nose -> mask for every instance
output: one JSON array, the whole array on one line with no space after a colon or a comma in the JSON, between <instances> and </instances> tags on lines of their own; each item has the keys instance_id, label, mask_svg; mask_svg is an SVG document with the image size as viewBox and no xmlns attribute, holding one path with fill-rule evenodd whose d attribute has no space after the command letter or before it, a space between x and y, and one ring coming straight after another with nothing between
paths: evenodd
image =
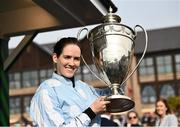
<instances>
[{"instance_id":1,"label":"nose","mask_svg":"<svg viewBox=\"0 0 180 127\"><path fill-rule=\"evenodd\" d=\"M69 62L69 65L74 66L75 65L75 61L72 57Z\"/></svg>"}]
</instances>

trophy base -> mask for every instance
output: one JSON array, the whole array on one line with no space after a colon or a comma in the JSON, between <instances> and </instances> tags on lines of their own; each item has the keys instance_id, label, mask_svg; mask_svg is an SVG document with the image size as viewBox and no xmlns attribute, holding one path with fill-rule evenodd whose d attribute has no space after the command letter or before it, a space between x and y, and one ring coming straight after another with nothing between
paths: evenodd
<instances>
[{"instance_id":1,"label":"trophy base","mask_svg":"<svg viewBox=\"0 0 180 127\"><path fill-rule=\"evenodd\" d=\"M107 112L111 113L115 113L127 111L133 108L135 105L134 101L132 101L129 97L122 95L112 95L108 97L107 96L107 100L111 102L112 103L107 104L106 109Z\"/></svg>"}]
</instances>

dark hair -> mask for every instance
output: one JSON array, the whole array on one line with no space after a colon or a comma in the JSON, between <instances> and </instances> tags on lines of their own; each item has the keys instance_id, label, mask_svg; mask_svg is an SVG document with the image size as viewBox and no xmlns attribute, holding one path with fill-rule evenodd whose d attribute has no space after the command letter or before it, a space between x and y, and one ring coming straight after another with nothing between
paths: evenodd
<instances>
[{"instance_id":1,"label":"dark hair","mask_svg":"<svg viewBox=\"0 0 180 127\"><path fill-rule=\"evenodd\" d=\"M54 51L53 52L57 54L57 57L59 57L59 56L62 52L64 47L69 44L75 44L76 45L81 49L80 43L78 42L77 38L71 37L66 37L68 38L63 38L58 41L54 46Z\"/></svg>"},{"instance_id":2,"label":"dark hair","mask_svg":"<svg viewBox=\"0 0 180 127\"><path fill-rule=\"evenodd\" d=\"M163 102L167 109L166 112L166 114L171 114L171 111L167 101L165 98L160 98L158 99L157 99L155 104L157 105L157 103L161 101L162 102ZM159 114L157 112L157 110L155 110L155 112L158 116Z\"/></svg>"}]
</instances>

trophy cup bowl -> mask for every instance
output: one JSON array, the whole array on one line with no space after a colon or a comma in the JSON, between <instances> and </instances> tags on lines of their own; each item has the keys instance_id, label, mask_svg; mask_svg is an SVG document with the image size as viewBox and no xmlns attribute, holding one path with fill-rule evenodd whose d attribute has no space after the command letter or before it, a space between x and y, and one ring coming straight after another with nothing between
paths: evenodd
<instances>
[{"instance_id":1,"label":"trophy cup bowl","mask_svg":"<svg viewBox=\"0 0 180 127\"><path fill-rule=\"evenodd\" d=\"M112 92L111 95L106 98L107 100L111 102L107 106L107 112L114 113L123 112L132 109L135 105L134 101L132 101L130 97L124 95L124 88L123 88L125 83L135 71L139 65L143 58L147 49L147 34L145 30L139 25L136 25L135 28L138 27L142 28L145 34L146 38L146 43L144 51L139 61L129 75L131 63L134 54L134 50L135 44L134 42L136 37L136 31L134 31L129 27L125 25L119 23L121 19L118 15L113 14L110 9L110 13L109 13L105 16L104 17L104 23L98 26L93 29L87 34L87 38L90 42L90 45L92 56L93 61L99 73L99 77L95 75L96 77L102 81L108 86L110 87ZM84 29L80 30L78 35L85 29L88 31L86 27ZM86 65L88 66L85 61L86 60L83 60Z\"/></svg>"}]
</instances>

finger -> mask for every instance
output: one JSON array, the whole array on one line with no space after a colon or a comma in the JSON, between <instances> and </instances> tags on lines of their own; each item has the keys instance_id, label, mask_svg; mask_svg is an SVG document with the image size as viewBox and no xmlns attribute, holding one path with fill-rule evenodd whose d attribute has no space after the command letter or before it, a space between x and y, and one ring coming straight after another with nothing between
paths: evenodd
<instances>
[{"instance_id":1,"label":"finger","mask_svg":"<svg viewBox=\"0 0 180 127\"><path fill-rule=\"evenodd\" d=\"M106 106L105 104L104 111L105 113L107 109L106 110Z\"/></svg>"},{"instance_id":2,"label":"finger","mask_svg":"<svg viewBox=\"0 0 180 127\"><path fill-rule=\"evenodd\" d=\"M109 104L110 103L112 102L108 101L104 101L105 105Z\"/></svg>"},{"instance_id":3,"label":"finger","mask_svg":"<svg viewBox=\"0 0 180 127\"><path fill-rule=\"evenodd\" d=\"M104 101L107 97L108 96L101 96L101 97Z\"/></svg>"},{"instance_id":4,"label":"finger","mask_svg":"<svg viewBox=\"0 0 180 127\"><path fill-rule=\"evenodd\" d=\"M105 99L104 95L103 97L102 95L99 99L100 101L104 101Z\"/></svg>"}]
</instances>

